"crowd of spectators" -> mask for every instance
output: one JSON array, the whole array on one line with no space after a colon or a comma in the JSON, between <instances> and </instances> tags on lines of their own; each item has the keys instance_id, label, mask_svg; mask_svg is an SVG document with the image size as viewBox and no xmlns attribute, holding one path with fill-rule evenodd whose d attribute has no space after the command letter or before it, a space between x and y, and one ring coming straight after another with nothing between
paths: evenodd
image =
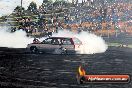
<instances>
[{"instance_id":1,"label":"crowd of spectators","mask_svg":"<svg viewBox=\"0 0 132 88\"><path fill-rule=\"evenodd\" d=\"M73 27L77 29L80 27L81 27L85 30L90 30L88 31L97 30L105 29L107 30L114 29L112 30L116 29L120 29L124 30L123 29L128 27L131 26L132 22L131 23L132 17L131 18L132 14L132 4L126 3L115 3L113 4L108 6L102 7L96 9L92 8L91 9L89 8L73 8L73 10L71 10L70 17L69 15L70 20L66 21L66 25L69 25L66 27L70 28L68 26L72 27L73 26L72 24L76 25ZM71 15L74 15L75 17L74 19L70 18Z\"/></svg>"},{"instance_id":2,"label":"crowd of spectators","mask_svg":"<svg viewBox=\"0 0 132 88\"><path fill-rule=\"evenodd\" d=\"M52 11L56 9L61 9L61 10L60 14L62 12L64 13L60 15L58 12L57 16L55 13L51 13L47 18L46 14L48 13L48 8L46 8L40 7L38 10L39 13L37 15L37 21L32 21L32 19L30 18L23 18L18 20L19 27L18 28L18 29L22 29L26 31L27 33L31 33L31 34L40 32L41 33L48 34L52 35L52 33L57 32L61 29L64 29L72 31L76 31L77 33L81 31L90 31L95 32L99 31L104 32L101 30L110 30L112 33L114 29L115 30L128 32L128 28L130 33L131 32L132 26L132 5L131 3L127 3L117 2L116 3L112 3L107 5L99 6L101 7L91 6L82 6L82 4L78 4L77 6L71 7L67 7L63 5L55 6L51 5L49 6L53 8L49 10L51 10Z\"/></svg>"},{"instance_id":3,"label":"crowd of spectators","mask_svg":"<svg viewBox=\"0 0 132 88\"><path fill-rule=\"evenodd\" d=\"M124 25L125 26L127 27L131 25L131 19L132 21L131 13L132 15L131 8L132 10L132 5L128 3L115 3L113 4L108 6L102 7L95 9L81 8L83 9L74 8L70 15L75 15L75 19L71 19L69 22L70 26L73 22L73 24L78 24L77 25L76 25L77 29L80 23L82 27L84 27L85 30L91 30L108 29L124 29Z\"/></svg>"}]
</instances>

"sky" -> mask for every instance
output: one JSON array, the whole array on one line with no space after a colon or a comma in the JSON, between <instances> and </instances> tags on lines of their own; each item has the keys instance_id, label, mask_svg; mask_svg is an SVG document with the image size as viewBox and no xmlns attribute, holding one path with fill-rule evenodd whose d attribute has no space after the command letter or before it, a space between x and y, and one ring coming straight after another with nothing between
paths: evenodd
<instances>
[{"instance_id":1,"label":"sky","mask_svg":"<svg viewBox=\"0 0 132 88\"><path fill-rule=\"evenodd\" d=\"M4 15L8 15L9 14L13 11L15 7L19 5L20 7L21 3L21 0L0 0L0 16ZM30 3L31 2L33 1L36 2L38 6L42 4L43 0L23 0L23 6L26 10L29 5Z\"/></svg>"}]
</instances>

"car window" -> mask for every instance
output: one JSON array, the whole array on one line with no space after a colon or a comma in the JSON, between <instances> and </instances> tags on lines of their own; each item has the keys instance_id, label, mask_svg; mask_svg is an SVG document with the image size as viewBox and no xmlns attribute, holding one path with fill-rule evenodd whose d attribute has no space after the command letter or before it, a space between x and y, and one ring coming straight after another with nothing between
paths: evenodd
<instances>
[{"instance_id":1,"label":"car window","mask_svg":"<svg viewBox=\"0 0 132 88\"><path fill-rule=\"evenodd\" d=\"M63 39L62 42L63 45L71 45L72 44L70 40L71 39Z\"/></svg>"},{"instance_id":2,"label":"car window","mask_svg":"<svg viewBox=\"0 0 132 88\"><path fill-rule=\"evenodd\" d=\"M74 45L75 44L82 44L82 43L79 39L75 38L73 38Z\"/></svg>"},{"instance_id":3,"label":"car window","mask_svg":"<svg viewBox=\"0 0 132 88\"><path fill-rule=\"evenodd\" d=\"M54 39L50 42L55 45L59 45L60 44L59 40L60 41L59 39Z\"/></svg>"},{"instance_id":4,"label":"car window","mask_svg":"<svg viewBox=\"0 0 132 88\"><path fill-rule=\"evenodd\" d=\"M49 39L51 38L44 40L43 43L46 44L52 44L53 39Z\"/></svg>"}]
</instances>

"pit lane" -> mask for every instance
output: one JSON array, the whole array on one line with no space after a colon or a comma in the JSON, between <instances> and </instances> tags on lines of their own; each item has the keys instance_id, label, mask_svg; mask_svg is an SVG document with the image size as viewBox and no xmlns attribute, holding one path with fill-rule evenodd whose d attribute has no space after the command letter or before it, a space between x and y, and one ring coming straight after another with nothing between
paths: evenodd
<instances>
[{"instance_id":1,"label":"pit lane","mask_svg":"<svg viewBox=\"0 0 132 88\"><path fill-rule=\"evenodd\" d=\"M1 48L0 51L0 87L11 88L61 88L132 88L132 82L131 82L127 84L100 84L85 84L81 85L77 84L76 77L76 75L79 65L83 65L85 69L87 74L111 74L109 73L116 74L128 74L132 75L132 57L131 52L132 54L132 49L127 48L115 47L109 47L109 48L106 52L101 54L85 55L62 55L42 54L32 54L28 52L26 52L26 49L21 49L5 48Z\"/></svg>"}]
</instances>

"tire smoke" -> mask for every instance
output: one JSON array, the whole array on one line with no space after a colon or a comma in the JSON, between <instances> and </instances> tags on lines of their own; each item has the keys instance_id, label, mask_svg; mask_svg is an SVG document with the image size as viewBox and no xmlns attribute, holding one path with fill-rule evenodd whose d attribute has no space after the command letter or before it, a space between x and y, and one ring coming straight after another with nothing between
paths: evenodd
<instances>
[{"instance_id":1,"label":"tire smoke","mask_svg":"<svg viewBox=\"0 0 132 88\"><path fill-rule=\"evenodd\" d=\"M87 54L102 53L106 51L108 47L104 40L102 40L104 39L94 34L86 32L83 32L79 33L79 34L67 31L60 31L57 33L53 34L54 38L55 36L58 37L76 37L81 40L83 45L81 47L79 51L80 51L80 54ZM0 47L18 48L26 48L28 44L32 43L33 40L34 39L26 36L26 32L21 30L19 30L13 33L7 32L6 28L7 29L8 28L1 27L0 30L1 28L0 33ZM43 40L46 38L44 37L39 40Z\"/></svg>"},{"instance_id":2,"label":"tire smoke","mask_svg":"<svg viewBox=\"0 0 132 88\"><path fill-rule=\"evenodd\" d=\"M9 28L1 27L0 30L0 47L4 47L15 48L26 48L27 46L27 44L31 43L33 39L29 37L27 37L25 32L21 30L19 30L13 33L8 32L7 28L8 29Z\"/></svg>"},{"instance_id":3,"label":"tire smoke","mask_svg":"<svg viewBox=\"0 0 132 88\"><path fill-rule=\"evenodd\" d=\"M80 51L80 54L91 54L98 53L102 53L106 51L108 47L104 40L103 41L103 37L102 39L101 37L91 33L86 32L82 32L78 34L67 31L59 31L58 33L53 35L53 36L64 37L76 37L81 40L83 45L82 46L79 51Z\"/></svg>"}]
</instances>

